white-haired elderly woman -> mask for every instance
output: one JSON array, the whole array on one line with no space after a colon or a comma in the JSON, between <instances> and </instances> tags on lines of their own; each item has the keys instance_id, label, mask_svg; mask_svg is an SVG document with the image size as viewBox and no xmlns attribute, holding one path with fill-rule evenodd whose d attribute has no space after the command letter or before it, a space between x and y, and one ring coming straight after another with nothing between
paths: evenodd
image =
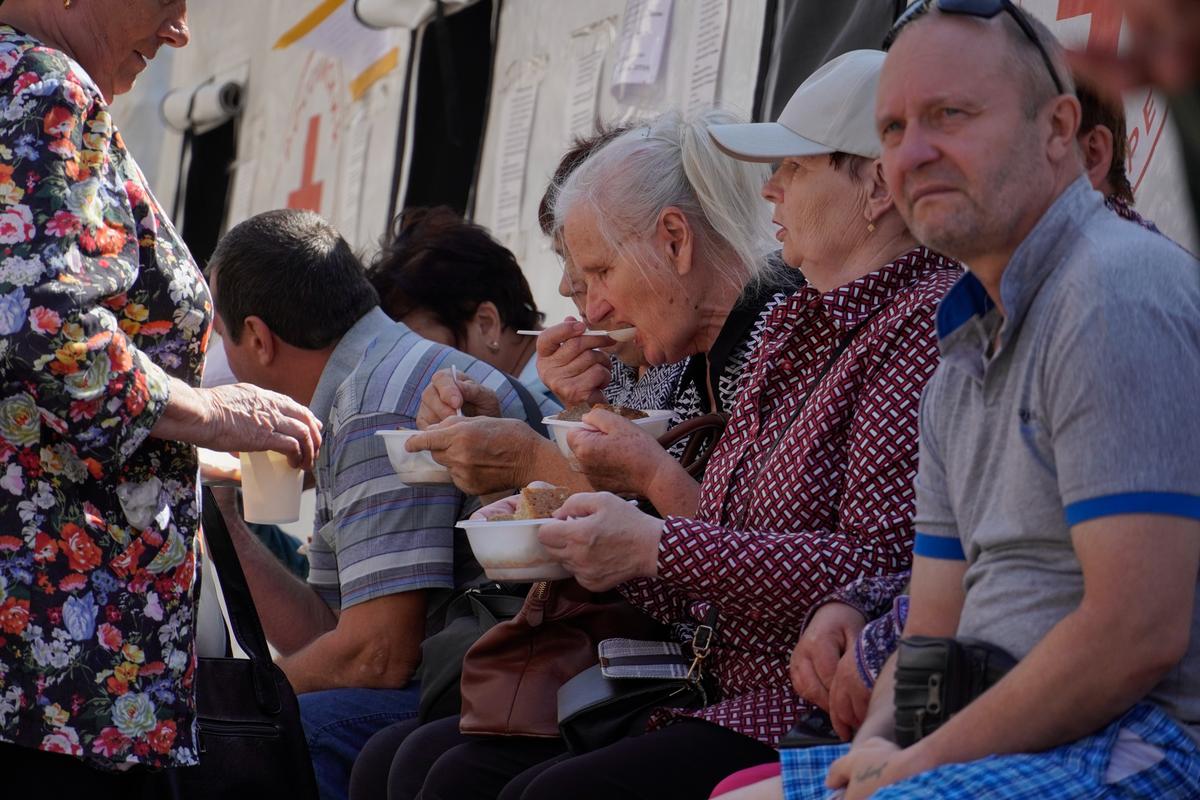
<instances>
[{"instance_id":1,"label":"white-haired elderly woman","mask_svg":"<svg viewBox=\"0 0 1200 800\"><path fill-rule=\"evenodd\" d=\"M799 88L776 124L711 126L712 137L736 159L778 163L762 194L773 203L785 259L803 272L807 286L774 309L701 487L696 516L653 518L608 493L574 495L539 532L542 543L589 590L617 588L631 603L663 622L701 622L715 610L716 643L704 666L719 686L714 703L695 712L660 709L650 716L646 734L534 768L519 778L522 799L704 797L731 771L776 760L774 748L788 728L813 707L791 691L788 661L812 604L855 576L899 572L910 564L919 394L938 360L934 320L937 303L960 275L959 266L917 245L897 211L875 161L880 151L872 111L883 53L855 50L824 66ZM556 208L572 258L592 275L588 288L627 316L638 313L624 308L673 284L630 292L617 282L628 245L603 232L604 177L582 169L563 188ZM671 255L686 252L695 237L671 233L669 213L652 243ZM645 347L670 355L679 343L648 319ZM704 306L689 297L685 302L702 314Z\"/></svg>"},{"instance_id":2,"label":"white-haired elderly woman","mask_svg":"<svg viewBox=\"0 0 1200 800\"><path fill-rule=\"evenodd\" d=\"M652 367L688 362L668 403L676 422L733 407L738 386L771 310L796 291L803 281L776 258L769 208L758 193L769 172L765 165L733 161L722 154L707 133L707 125L737 123L735 115L712 110L689 121L672 112L604 141L566 175L555 200L559 208L579 197L590 213L563 226L558 218L552 231L562 248L575 297L586 298L585 317L590 320L614 320L637 329L636 344ZM594 411L583 418L598 430L573 432L570 437L584 473L573 471L552 443L541 440L521 422L453 417L456 406L479 396L480 389L441 375L425 394L419 423L443 422L408 443L409 450L426 449L449 468L458 486L476 495L505 490L540 479L582 491L601 489L644 495L663 513L695 514L699 486L657 442L628 420L606 411ZM566 403L604 400L600 392L613 376L609 356L597 348L613 342L603 336L583 336L584 322L567 321L544 330L538 340L538 370L548 387Z\"/></svg>"}]
</instances>

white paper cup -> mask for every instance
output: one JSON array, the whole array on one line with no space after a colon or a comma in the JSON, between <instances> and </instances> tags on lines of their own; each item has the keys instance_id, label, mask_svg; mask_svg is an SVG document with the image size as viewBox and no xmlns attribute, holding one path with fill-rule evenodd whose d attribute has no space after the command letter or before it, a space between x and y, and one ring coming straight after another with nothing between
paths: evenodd
<instances>
[{"instance_id":1,"label":"white paper cup","mask_svg":"<svg viewBox=\"0 0 1200 800\"><path fill-rule=\"evenodd\" d=\"M294 522L299 519L300 502L303 484L303 470L289 466L286 456L272 451L240 453L242 477L243 511L245 521L259 523L283 523Z\"/></svg>"}]
</instances>

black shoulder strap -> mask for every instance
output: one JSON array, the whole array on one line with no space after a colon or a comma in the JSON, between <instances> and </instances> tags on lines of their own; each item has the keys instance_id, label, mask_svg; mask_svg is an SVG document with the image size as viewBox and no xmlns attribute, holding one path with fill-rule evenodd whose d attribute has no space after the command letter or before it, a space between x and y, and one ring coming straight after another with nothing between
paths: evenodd
<instances>
[{"instance_id":1,"label":"black shoulder strap","mask_svg":"<svg viewBox=\"0 0 1200 800\"><path fill-rule=\"evenodd\" d=\"M540 435L546 438L550 438L550 434L546 425L542 422L543 414L535 397L521 382L512 376L504 374L518 395L523 405L527 423Z\"/></svg>"},{"instance_id":2,"label":"black shoulder strap","mask_svg":"<svg viewBox=\"0 0 1200 800\"><path fill-rule=\"evenodd\" d=\"M270 653L250 591L229 533L211 490L205 486L202 491L202 526L206 544L219 580L233 636L255 665L256 692L261 708L276 714L281 705L273 674L273 664Z\"/></svg>"}]
</instances>

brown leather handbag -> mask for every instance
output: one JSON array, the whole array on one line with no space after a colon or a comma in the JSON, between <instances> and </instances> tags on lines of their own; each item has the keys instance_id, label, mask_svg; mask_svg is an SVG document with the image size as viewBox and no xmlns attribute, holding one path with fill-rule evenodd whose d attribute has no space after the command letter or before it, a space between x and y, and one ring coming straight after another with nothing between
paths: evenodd
<instances>
[{"instance_id":1,"label":"brown leather handbag","mask_svg":"<svg viewBox=\"0 0 1200 800\"><path fill-rule=\"evenodd\" d=\"M713 412L686 420L675 426L659 437L658 442L664 449L669 450L681 442L686 441L683 451L679 455L679 463L692 478L698 481L702 479L705 468L717 442L720 438L729 419L729 414L721 412Z\"/></svg>"},{"instance_id":2,"label":"brown leather handbag","mask_svg":"<svg viewBox=\"0 0 1200 800\"><path fill-rule=\"evenodd\" d=\"M462 703L460 730L464 733L558 738L559 734L557 692L569 679L598 663L597 647L601 640L613 637L652 637L661 630L658 623L622 599L616 591L597 593L586 590L573 579L535 582L518 615L491 628L468 650L463 663L461 687Z\"/></svg>"}]
</instances>

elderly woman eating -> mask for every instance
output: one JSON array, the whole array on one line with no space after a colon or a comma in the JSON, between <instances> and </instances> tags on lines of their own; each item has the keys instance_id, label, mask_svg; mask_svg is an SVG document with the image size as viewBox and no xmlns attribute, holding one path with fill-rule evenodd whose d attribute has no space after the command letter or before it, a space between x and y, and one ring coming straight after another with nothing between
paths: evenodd
<instances>
[{"instance_id":1,"label":"elderly woman eating","mask_svg":"<svg viewBox=\"0 0 1200 800\"><path fill-rule=\"evenodd\" d=\"M918 399L937 360L934 307L960 274L958 266L914 244L874 163L879 151L873 120L874 95L883 53L856 50L825 65L798 89L776 125L712 125L712 137L737 159L778 162L762 193L773 205L786 261L800 267L808 285L774 310L704 479L695 517L653 518L608 494L576 494L555 513L560 521L542 526L540 540L588 589L617 588L633 604L664 623L715 620L716 642L704 665L719 685L717 700L697 711L658 710L650 717L645 735L539 765L518 778L524 800L558 797L703 797L732 770L774 761L777 741L809 708L790 691L787 663L810 605L854 576L902 571L910 561ZM628 291L610 265L631 257L620 239L606 234L595 204L607 187L588 183L583 169L563 187L556 207L572 257L599 244L612 257L578 259L607 297L623 298ZM687 237L663 238L662 246L683 252ZM668 355L679 345L662 335L655 346ZM703 304L682 299L702 314ZM669 288L652 284L644 294Z\"/></svg>"},{"instance_id":2,"label":"elderly woman eating","mask_svg":"<svg viewBox=\"0 0 1200 800\"><path fill-rule=\"evenodd\" d=\"M759 165L732 161L721 154L707 133L706 125L736 122L729 113L712 112L689 122L673 112L623 132L598 147L566 177L564 186L606 186L595 215L605 220L604 232L594 227L589 242L578 239L583 228L555 217L571 293L585 302L586 319L637 327L636 343L653 370L689 361L669 403L678 421L732 408L741 379L771 311L799 287L799 275L771 258L769 210L756 196L768 172ZM480 494L514 488L537 478L585 491L600 488L643 495L662 511L695 514L698 485L657 442L628 420L606 411L593 411L583 418L598 431L574 431L569 438L585 473L574 472L550 444L492 420L447 419L457 407L480 400L477 387L455 385L443 378L427 393L421 424L441 423L407 443L410 450L427 449L450 470L460 488ZM584 324L568 321L544 330L538 341L539 370L548 387L568 402L599 399L610 373L609 356L594 349L614 343L605 336L583 336ZM621 237L626 257L617 260L604 237Z\"/></svg>"}]
</instances>

